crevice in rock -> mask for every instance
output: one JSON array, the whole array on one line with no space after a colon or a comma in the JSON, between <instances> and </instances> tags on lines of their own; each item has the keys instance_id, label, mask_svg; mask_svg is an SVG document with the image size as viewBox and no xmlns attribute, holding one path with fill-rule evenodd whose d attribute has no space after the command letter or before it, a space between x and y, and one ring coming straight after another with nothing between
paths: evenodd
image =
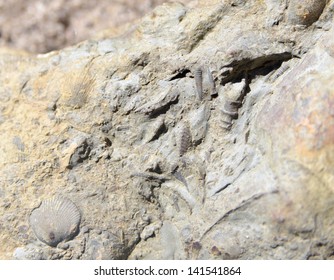
<instances>
[{"instance_id":1,"label":"crevice in rock","mask_svg":"<svg viewBox=\"0 0 334 280\"><path fill-rule=\"evenodd\" d=\"M185 68L186 69L181 69L177 70L177 73L173 75L173 76L168 79L168 81L171 81L184 78L188 75L187 74L191 72L189 69Z\"/></svg>"},{"instance_id":2,"label":"crevice in rock","mask_svg":"<svg viewBox=\"0 0 334 280\"><path fill-rule=\"evenodd\" d=\"M290 60L294 56L288 52L283 52L285 53L272 54L265 56L258 57L254 59L248 59L250 58L243 59L239 61L235 61L221 68L232 68L231 70L224 73L226 75L221 80L221 84L224 85L229 82L236 83L241 81L244 77L246 72L248 73L248 77L249 81L250 81L257 76L265 76L271 72L278 69L284 61Z\"/></svg>"},{"instance_id":3,"label":"crevice in rock","mask_svg":"<svg viewBox=\"0 0 334 280\"><path fill-rule=\"evenodd\" d=\"M85 140L75 151L72 155L69 162L68 167L67 165L68 169L72 169L73 168L87 159L88 159L92 149L91 143Z\"/></svg>"},{"instance_id":4,"label":"crevice in rock","mask_svg":"<svg viewBox=\"0 0 334 280\"><path fill-rule=\"evenodd\" d=\"M157 108L149 113L149 117L151 118L155 118L159 116L160 115L167 113L170 110L171 106L177 104L179 100L179 99L177 95L176 98L171 100L171 101L167 103L162 106Z\"/></svg>"},{"instance_id":5,"label":"crevice in rock","mask_svg":"<svg viewBox=\"0 0 334 280\"><path fill-rule=\"evenodd\" d=\"M150 142L157 140L164 134L167 133L168 129L164 123L158 128L158 129L155 134L149 141Z\"/></svg>"}]
</instances>

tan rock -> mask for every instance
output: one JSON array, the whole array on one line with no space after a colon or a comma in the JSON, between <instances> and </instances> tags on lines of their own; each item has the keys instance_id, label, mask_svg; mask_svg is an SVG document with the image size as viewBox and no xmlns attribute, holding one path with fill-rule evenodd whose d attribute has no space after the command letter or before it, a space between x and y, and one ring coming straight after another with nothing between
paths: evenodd
<instances>
[{"instance_id":1,"label":"tan rock","mask_svg":"<svg viewBox=\"0 0 334 280\"><path fill-rule=\"evenodd\" d=\"M327 4L318 20L306 29L284 20L285 7L266 1L249 1L198 1L198 6L189 7L176 3L165 4L143 18L136 27L121 37L85 41L75 46L46 54L33 56L8 50L0 50L0 154L0 243L0 259L172 259L329 259L333 258L333 160L333 57L333 0ZM28 222L31 212L40 202L58 194L73 201L82 214L78 236L53 248L37 240ZM198 67L210 70L217 93L211 94L204 74L196 79L202 79L203 97L199 100L194 76ZM236 105L229 129L224 129L226 102L232 97ZM181 139L187 139L187 148L180 153L179 148ZM190 136L184 137L180 129L185 123ZM277 12L277 24L267 20Z\"/></svg>"}]
</instances>

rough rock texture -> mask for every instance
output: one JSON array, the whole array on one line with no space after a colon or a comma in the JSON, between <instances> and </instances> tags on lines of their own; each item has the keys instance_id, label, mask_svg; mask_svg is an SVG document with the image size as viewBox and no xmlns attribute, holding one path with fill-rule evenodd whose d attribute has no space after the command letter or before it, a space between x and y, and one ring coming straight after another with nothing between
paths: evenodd
<instances>
[{"instance_id":1,"label":"rough rock texture","mask_svg":"<svg viewBox=\"0 0 334 280\"><path fill-rule=\"evenodd\" d=\"M334 108L334 1L328 1L320 14L311 21L294 23L290 21L286 1L200 0L196 8L189 8L178 3L163 4L142 19L138 26L121 37L88 41L64 50L36 56L4 50L0 54L1 73L0 80L0 197L0 257L22 259L334 259ZM75 203L82 213L79 234L69 241L59 243L56 249L38 241L28 222L31 211L43 200L60 194Z\"/></svg>"},{"instance_id":2,"label":"rough rock texture","mask_svg":"<svg viewBox=\"0 0 334 280\"><path fill-rule=\"evenodd\" d=\"M56 0L0 0L0 46L13 47L35 53L43 53L62 48L96 36L103 36L103 29L109 29L113 28L114 35L122 33L130 22L134 22L156 6L166 1L164 0ZM179 0L178 2L187 3L192 0Z\"/></svg>"}]
</instances>

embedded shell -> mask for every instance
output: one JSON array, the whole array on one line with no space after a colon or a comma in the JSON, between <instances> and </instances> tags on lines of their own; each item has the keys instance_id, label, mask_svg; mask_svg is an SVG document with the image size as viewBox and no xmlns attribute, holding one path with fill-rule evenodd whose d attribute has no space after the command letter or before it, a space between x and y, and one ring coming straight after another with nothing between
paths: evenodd
<instances>
[{"instance_id":1,"label":"embedded shell","mask_svg":"<svg viewBox=\"0 0 334 280\"><path fill-rule=\"evenodd\" d=\"M186 153L188 149L191 145L192 139L191 132L188 125L186 124L182 124L179 131L179 155L182 156Z\"/></svg>"},{"instance_id":2,"label":"embedded shell","mask_svg":"<svg viewBox=\"0 0 334 280\"><path fill-rule=\"evenodd\" d=\"M45 200L36 208L32 211L29 220L31 226L34 232L38 239L48 245L53 247L57 246L59 242L70 240L77 234L81 218L80 212L76 205L70 200L63 197L57 196L52 198Z\"/></svg>"},{"instance_id":3,"label":"embedded shell","mask_svg":"<svg viewBox=\"0 0 334 280\"><path fill-rule=\"evenodd\" d=\"M223 118L222 121L222 127L227 130L230 130L232 125L232 120L237 118L238 116L238 109L241 105L241 102L237 101L225 100L224 106L222 110L221 110Z\"/></svg>"}]
</instances>

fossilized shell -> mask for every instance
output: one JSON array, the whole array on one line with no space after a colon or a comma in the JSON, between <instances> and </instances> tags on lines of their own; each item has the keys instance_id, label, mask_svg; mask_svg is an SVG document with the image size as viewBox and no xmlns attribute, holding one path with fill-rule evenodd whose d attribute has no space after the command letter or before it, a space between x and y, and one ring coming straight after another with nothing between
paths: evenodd
<instances>
[{"instance_id":1,"label":"fossilized shell","mask_svg":"<svg viewBox=\"0 0 334 280\"><path fill-rule=\"evenodd\" d=\"M208 129L208 121L210 117L211 111L210 113L210 108L208 104L202 104L199 108L191 111L189 115L189 121L190 129L192 133L192 141L195 146L199 144L203 141L206 136Z\"/></svg>"},{"instance_id":2,"label":"fossilized shell","mask_svg":"<svg viewBox=\"0 0 334 280\"><path fill-rule=\"evenodd\" d=\"M60 107L64 107L70 109L79 109L83 107L87 104L89 96L90 96L94 88L95 82L95 78L90 75L88 69L85 69L81 72L74 72L67 74L65 82L60 86L61 94L58 104Z\"/></svg>"},{"instance_id":3,"label":"fossilized shell","mask_svg":"<svg viewBox=\"0 0 334 280\"><path fill-rule=\"evenodd\" d=\"M208 82L211 96L217 96L218 94L215 83L213 75L211 70L208 66L207 70L208 78Z\"/></svg>"},{"instance_id":4,"label":"fossilized shell","mask_svg":"<svg viewBox=\"0 0 334 280\"><path fill-rule=\"evenodd\" d=\"M54 247L58 245L61 241L66 241L71 239L77 234L81 218L80 212L76 205L70 200L61 196L57 196L43 201L42 202L39 207L35 208L31 213L29 220L31 226L35 234L39 240L45 243L50 246Z\"/></svg>"},{"instance_id":5,"label":"fossilized shell","mask_svg":"<svg viewBox=\"0 0 334 280\"><path fill-rule=\"evenodd\" d=\"M203 79L202 73L202 69L201 68L197 68L194 73L195 82L197 94L199 100L202 100L203 98L203 83L202 79Z\"/></svg>"},{"instance_id":6,"label":"fossilized shell","mask_svg":"<svg viewBox=\"0 0 334 280\"><path fill-rule=\"evenodd\" d=\"M270 75L269 81L271 82L274 82L287 71L290 69L290 64L284 63L283 63L281 67L276 71L274 73L271 77Z\"/></svg>"},{"instance_id":7,"label":"fossilized shell","mask_svg":"<svg viewBox=\"0 0 334 280\"><path fill-rule=\"evenodd\" d=\"M227 129L228 130L231 128L232 124L232 119L236 119L238 116L238 109L240 106L241 105L240 102L236 101L234 101L226 100L224 106L222 110L221 110L223 115L222 124L223 128Z\"/></svg>"},{"instance_id":8,"label":"fossilized shell","mask_svg":"<svg viewBox=\"0 0 334 280\"><path fill-rule=\"evenodd\" d=\"M179 140L179 155L182 156L186 153L188 149L191 145L192 143L192 139L191 132L188 125L184 124L182 124L180 128L179 135L178 134Z\"/></svg>"}]
</instances>

